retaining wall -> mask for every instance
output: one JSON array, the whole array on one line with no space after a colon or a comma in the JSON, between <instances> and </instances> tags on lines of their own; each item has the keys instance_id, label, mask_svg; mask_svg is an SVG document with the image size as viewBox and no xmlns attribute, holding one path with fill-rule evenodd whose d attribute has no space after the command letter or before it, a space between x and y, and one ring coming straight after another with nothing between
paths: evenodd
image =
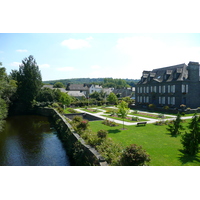
<instances>
[{"instance_id":1,"label":"retaining wall","mask_svg":"<svg viewBox=\"0 0 200 200\"><path fill-rule=\"evenodd\" d=\"M55 110L50 108L38 108L36 111L37 114L49 117L52 117L53 124L56 129L58 133L59 138L61 139L69 157L71 162L71 165L80 166L108 166L107 162L104 159L94 148L89 145L87 145L83 139L74 131L70 124L66 121L64 117Z\"/></svg>"}]
</instances>

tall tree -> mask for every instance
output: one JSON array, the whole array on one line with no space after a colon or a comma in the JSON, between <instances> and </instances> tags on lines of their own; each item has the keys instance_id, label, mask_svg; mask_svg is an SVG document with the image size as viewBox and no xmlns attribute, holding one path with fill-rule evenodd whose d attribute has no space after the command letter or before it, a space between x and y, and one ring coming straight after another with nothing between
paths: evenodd
<instances>
[{"instance_id":1,"label":"tall tree","mask_svg":"<svg viewBox=\"0 0 200 200\"><path fill-rule=\"evenodd\" d=\"M187 131L182 137L182 138L181 142L183 146L184 152L189 154L191 155L195 155L197 154L199 150L200 136L200 125L199 116L195 113L193 117L191 122L188 127L190 130L189 134Z\"/></svg>"},{"instance_id":2,"label":"tall tree","mask_svg":"<svg viewBox=\"0 0 200 200\"><path fill-rule=\"evenodd\" d=\"M14 75L18 77L17 78L17 82L18 86L17 91L18 97L20 102L29 107L32 105L32 101L35 100L36 97L41 89L42 85L42 79L41 74L39 70L39 66L37 65L36 61L32 55L31 55L23 60L22 59L22 63L19 67L19 70L17 74L17 76L16 73Z\"/></svg>"},{"instance_id":3,"label":"tall tree","mask_svg":"<svg viewBox=\"0 0 200 200\"><path fill-rule=\"evenodd\" d=\"M122 117L123 121L123 130L124 128L124 120L125 118L128 114L130 109L128 107L128 103L126 103L126 102L122 100L121 103L120 102L118 106L117 106L119 110L118 111L119 115Z\"/></svg>"}]
</instances>

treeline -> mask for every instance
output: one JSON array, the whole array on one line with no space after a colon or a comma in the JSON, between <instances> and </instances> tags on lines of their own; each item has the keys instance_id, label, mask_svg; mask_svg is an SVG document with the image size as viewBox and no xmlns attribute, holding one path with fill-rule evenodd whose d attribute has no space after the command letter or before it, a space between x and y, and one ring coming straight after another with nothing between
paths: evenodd
<instances>
[{"instance_id":1,"label":"treeline","mask_svg":"<svg viewBox=\"0 0 200 200\"><path fill-rule=\"evenodd\" d=\"M4 119L7 117L8 113L8 109L12 102L12 100L16 91L17 85L16 86L16 81L12 80L11 77L6 74L6 70L3 66L2 68L2 64L0 61L0 132L1 132L4 126Z\"/></svg>"},{"instance_id":2,"label":"treeline","mask_svg":"<svg viewBox=\"0 0 200 200\"><path fill-rule=\"evenodd\" d=\"M126 87L135 87L135 84L140 80L136 79L122 79L104 78L74 78L70 79L65 79L55 80L47 81L43 81L44 84L48 84L53 85L58 82L60 82L64 85L67 85L68 83L77 84L85 84L83 83L89 84L93 84L100 85L105 88L110 87L112 87L118 89Z\"/></svg>"}]
</instances>

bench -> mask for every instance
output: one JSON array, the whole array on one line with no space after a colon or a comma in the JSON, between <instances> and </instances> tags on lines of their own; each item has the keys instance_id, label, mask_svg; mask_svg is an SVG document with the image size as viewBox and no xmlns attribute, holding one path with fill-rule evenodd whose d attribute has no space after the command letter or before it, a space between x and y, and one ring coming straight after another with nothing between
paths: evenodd
<instances>
[{"instance_id":1,"label":"bench","mask_svg":"<svg viewBox=\"0 0 200 200\"><path fill-rule=\"evenodd\" d=\"M138 121L137 126L141 125L145 125L144 126L148 123L146 122L139 122Z\"/></svg>"}]
</instances>

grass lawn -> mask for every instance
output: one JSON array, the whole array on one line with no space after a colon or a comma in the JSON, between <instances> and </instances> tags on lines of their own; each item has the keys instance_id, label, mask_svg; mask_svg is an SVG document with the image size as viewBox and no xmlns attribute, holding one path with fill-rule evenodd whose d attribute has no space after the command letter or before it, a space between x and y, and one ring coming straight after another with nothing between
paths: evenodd
<instances>
[{"instance_id":1,"label":"grass lawn","mask_svg":"<svg viewBox=\"0 0 200 200\"><path fill-rule=\"evenodd\" d=\"M86 109L82 108L80 109L86 112L93 113L94 113L103 112L97 109L91 108Z\"/></svg>"},{"instance_id":2,"label":"grass lawn","mask_svg":"<svg viewBox=\"0 0 200 200\"><path fill-rule=\"evenodd\" d=\"M195 157L189 156L185 156L180 150L182 149L182 145L180 141L181 136L173 137L166 131L167 125L161 126L157 126L153 124L148 124L145 126L125 126L126 130L121 130L123 124L116 127L111 127L104 125L99 121L93 121L95 122L90 122L90 126L93 131L96 132L101 129L107 130L109 134L107 135L110 137L116 142L121 143L124 147L134 143L140 145L150 154L151 158L150 166L184 166L182 165L190 166L200 166L200 153ZM185 127L188 123L183 123Z\"/></svg>"}]
</instances>

